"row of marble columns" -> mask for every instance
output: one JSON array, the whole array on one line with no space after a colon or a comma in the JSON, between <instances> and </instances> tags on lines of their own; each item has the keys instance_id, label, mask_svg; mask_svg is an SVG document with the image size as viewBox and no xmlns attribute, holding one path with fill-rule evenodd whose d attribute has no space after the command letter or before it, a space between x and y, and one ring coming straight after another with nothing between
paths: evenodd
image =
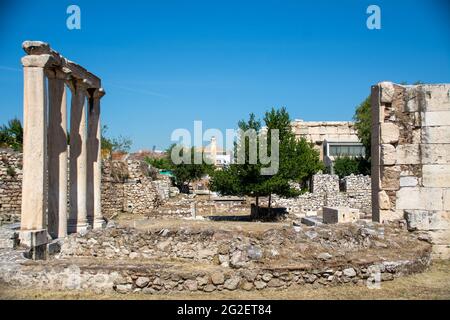
<instances>
[{"instance_id":1,"label":"row of marble columns","mask_svg":"<svg viewBox=\"0 0 450 320\"><path fill-rule=\"evenodd\" d=\"M47 243L45 239L47 232L54 238L64 237L69 233L82 231L91 227L96 228L103 227L104 221L101 212L101 147L100 100L104 93L103 89L90 87L87 81L71 77L70 71L59 68L50 63L51 59L48 55L29 55L21 59L24 69L24 129L21 240L32 247L41 246ZM67 88L71 89L70 118L70 134L68 140L67 131ZM67 147L70 139L70 148Z\"/></svg>"}]
</instances>

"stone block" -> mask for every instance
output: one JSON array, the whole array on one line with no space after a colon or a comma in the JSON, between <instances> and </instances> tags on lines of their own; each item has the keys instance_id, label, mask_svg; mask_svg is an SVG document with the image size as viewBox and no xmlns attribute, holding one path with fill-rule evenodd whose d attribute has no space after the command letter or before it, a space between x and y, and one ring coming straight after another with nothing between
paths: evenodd
<instances>
[{"instance_id":1,"label":"stone block","mask_svg":"<svg viewBox=\"0 0 450 320\"><path fill-rule=\"evenodd\" d=\"M380 92L380 99L381 103L392 103L395 91L394 84L391 82L381 82L380 84L379 82Z\"/></svg>"},{"instance_id":2,"label":"stone block","mask_svg":"<svg viewBox=\"0 0 450 320\"><path fill-rule=\"evenodd\" d=\"M414 187L418 186L418 178L413 176L402 176L404 177L400 177L400 187Z\"/></svg>"},{"instance_id":3,"label":"stone block","mask_svg":"<svg viewBox=\"0 0 450 320\"><path fill-rule=\"evenodd\" d=\"M380 130L381 138L380 136L381 143L386 144L393 144L398 142L399 136L399 128L396 124L392 123L381 123L380 126Z\"/></svg>"},{"instance_id":4,"label":"stone block","mask_svg":"<svg viewBox=\"0 0 450 320\"><path fill-rule=\"evenodd\" d=\"M396 154L396 149L393 145L389 144L381 144L381 148L380 152L381 162L383 165L394 165L396 162L397 155Z\"/></svg>"},{"instance_id":5,"label":"stone block","mask_svg":"<svg viewBox=\"0 0 450 320\"><path fill-rule=\"evenodd\" d=\"M439 127L423 127L422 130L422 143L430 144L437 143L449 143L450 141L450 126L441 126Z\"/></svg>"},{"instance_id":6,"label":"stone block","mask_svg":"<svg viewBox=\"0 0 450 320\"><path fill-rule=\"evenodd\" d=\"M417 96L417 89L414 87L406 87L405 94L405 101L406 99L405 110L407 112L415 112L420 111L419 100Z\"/></svg>"},{"instance_id":7,"label":"stone block","mask_svg":"<svg viewBox=\"0 0 450 320\"><path fill-rule=\"evenodd\" d=\"M424 230L426 231L431 230L445 230L450 228L450 211L437 211L415 210L405 210L405 218L407 222L407 226L409 231Z\"/></svg>"},{"instance_id":8,"label":"stone block","mask_svg":"<svg viewBox=\"0 0 450 320\"><path fill-rule=\"evenodd\" d=\"M318 226L322 225L322 219L316 216L308 216L310 217L305 217L301 218L301 223L306 225L309 226Z\"/></svg>"},{"instance_id":9,"label":"stone block","mask_svg":"<svg viewBox=\"0 0 450 320\"><path fill-rule=\"evenodd\" d=\"M423 165L422 170L422 178L423 178L422 182L424 187L448 188L450 188L450 164L445 165Z\"/></svg>"},{"instance_id":10,"label":"stone block","mask_svg":"<svg viewBox=\"0 0 450 320\"><path fill-rule=\"evenodd\" d=\"M446 230L435 230L429 231L428 235L429 234L431 239L431 243L434 245L450 245L450 233L448 229Z\"/></svg>"},{"instance_id":11,"label":"stone block","mask_svg":"<svg viewBox=\"0 0 450 320\"><path fill-rule=\"evenodd\" d=\"M443 111L423 112L421 113L422 125L423 126L425 127L430 126L450 126L450 110L448 111Z\"/></svg>"},{"instance_id":12,"label":"stone block","mask_svg":"<svg viewBox=\"0 0 450 320\"><path fill-rule=\"evenodd\" d=\"M397 164L417 164L421 163L420 158L420 145L418 144L406 144L404 145L398 145L396 149Z\"/></svg>"},{"instance_id":13,"label":"stone block","mask_svg":"<svg viewBox=\"0 0 450 320\"><path fill-rule=\"evenodd\" d=\"M21 230L19 234L20 243L28 247L32 247L36 246L45 245L48 243L48 236L47 231L46 229L43 229L39 230L27 230L23 231Z\"/></svg>"},{"instance_id":14,"label":"stone block","mask_svg":"<svg viewBox=\"0 0 450 320\"><path fill-rule=\"evenodd\" d=\"M382 167L381 170L381 178L380 176L381 184L381 189L386 190L397 190L401 187L399 182L400 178L400 173L401 171L399 167L395 166L391 167Z\"/></svg>"},{"instance_id":15,"label":"stone block","mask_svg":"<svg viewBox=\"0 0 450 320\"><path fill-rule=\"evenodd\" d=\"M431 258L434 259L446 260L450 259L450 244L439 245L435 244L437 245L433 245L432 249L432 253Z\"/></svg>"},{"instance_id":16,"label":"stone block","mask_svg":"<svg viewBox=\"0 0 450 320\"><path fill-rule=\"evenodd\" d=\"M445 144L440 143L432 144L421 144L420 147L421 154L422 160L421 158L421 163L426 164L450 164L450 140ZM450 132L450 126L449 129Z\"/></svg>"},{"instance_id":17,"label":"stone block","mask_svg":"<svg viewBox=\"0 0 450 320\"><path fill-rule=\"evenodd\" d=\"M400 210L379 210L379 217L377 221L381 223L385 222L386 221L391 221L401 219L403 218L403 210L399 211Z\"/></svg>"},{"instance_id":18,"label":"stone block","mask_svg":"<svg viewBox=\"0 0 450 320\"><path fill-rule=\"evenodd\" d=\"M421 91L421 95L424 99L422 106L423 111L443 111L447 110L450 111L450 85L446 84L447 85L424 85L420 87Z\"/></svg>"},{"instance_id":19,"label":"stone block","mask_svg":"<svg viewBox=\"0 0 450 320\"><path fill-rule=\"evenodd\" d=\"M397 191L396 196L396 209L403 210L435 210L439 211L443 210L443 189L437 188L404 187Z\"/></svg>"},{"instance_id":20,"label":"stone block","mask_svg":"<svg viewBox=\"0 0 450 320\"><path fill-rule=\"evenodd\" d=\"M450 189L444 189L443 192L443 210L445 210L449 211L450 209Z\"/></svg>"},{"instance_id":21,"label":"stone block","mask_svg":"<svg viewBox=\"0 0 450 320\"><path fill-rule=\"evenodd\" d=\"M349 223L357 221L359 218L359 211L345 207L323 207L323 222L326 224L345 223Z\"/></svg>"},{"instance_id":22,"label":"stone block","mask_svg":"<svg viewBox=\"0 0 450 320\"><path fill-rule=\"evenodd\" d=\"M379 209L384 210L390 210L391 208L391 204L390 199L386 192L384 191L380 191L378 194L378 199Z\"/></svg>"},{"instance_id":23,"label":"stone block","mask_svg":"<svg viewBox=\"0 0 450 320\"><path fill-rule=\"evenodd\" d=\"M47 257L47 252L48 234L46 228L41 230L32 230L20 231L19 236L20 244L28 247L29 251L25 255L27 258L35 260L45 260Z\"/></svg>"}]
</instances>

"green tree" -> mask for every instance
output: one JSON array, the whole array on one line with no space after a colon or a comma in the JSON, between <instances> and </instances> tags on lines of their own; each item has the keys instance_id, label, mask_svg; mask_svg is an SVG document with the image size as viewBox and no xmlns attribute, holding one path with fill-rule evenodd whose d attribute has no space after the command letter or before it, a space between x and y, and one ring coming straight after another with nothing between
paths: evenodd
<instances>
[{"instance_id":1,"label":"green tree","mask_svg":"<svg viewBox=\"0 0 450 320\"><path fill-rule=\"evenodd\" d=\"M17 151L22 150L23 146L23 128L20 120L16 118L8 121L8 124L0 126L0 146L9 147Z\"/></svg>"},{"instance_id":2,"label":"green tree","mask_svg":"<svg viewBox=\"0 0 450 320\"><path fill-rule=\"evenodd\" d=\"M155 168L163 170L171 170L171 164L167 156L160 158L154 158L146 157L144 160L150 165Z\"/></svg>"},{"instance_id":3,"label":"green tree","mask_svg":"<svg viewBox=\"0 0 450 320\"><path fill-rule=\"evenodd\" d=\"M360 174L369 175L370 173L370 164L368 160L362 157L355 158L347 157L340 157L335 160L334 165L333 164L335 174L336 174L341 178L352 174L356 175Z\"/></svg>"},{"instance_id":4,"label":"green tree","mask_svg":"<svg viewBox=\"0 0 450 320\"><path fill-rule=\"evenodd\" d=\"M116 138L109 138L107 135L108 127L107 125L103 125L101 129L101 148L108 151L112 152L116 151L125 153L129 152L133 143L131 139L127 137L120 136Z\"/></svg>"},{"instance_id":5,"label":"green tree","mask_svg":"<svg viewBox=\"0 0 450 320\"><path fill-rule=\"evenodd\" d=\"M152 166L156 168L171 171L174 184L183 192L187 192L189 183L201 178L206 175L210 174L214 171L214 167L212 164L208 164L203 160L201 164L194 163L194 159L196 156L200 157L194 147L190 148L180 148L180 158L187 152L189 153L190 163L181 163L177 164L172 161L172 150L178 145L172 144L166 151L165 157L157 159L146 158L145 161ZM202 160L204 155L201 152Z\"/></svg>"},{"instance_id":6,"label":"green tree","mask_svg":"<svg viewBox=\"0 0 450 320\"><path fill-rule=\"evenodd\" d=\"M292 197L300 194L297 190L291 186L290 182L304 182L311 176L319 170L323 169L323 165L320 161L318 152L313 149L312 145L308 143L303 139L297 140L291 129L291 121L288 113L284 107L277 110L272 108L271 110L265 113L264 120L267 129L268 143L268 150L270 150L272 129L279 129L279 171L272 175L261 175L261 169L265 167L259 161L255 164L251 164L249 160L249 138L239 139L239 143L235 143L235 156L243 149L245 150L245 163L238 163L232 164L220 171L214 172L210 183L211 190L219 192L224 195L243 195L255 197L256 206L259 207L259 198L263 196L269 196L269 208L271 204L271 195L276 194L283 197ZM250 114L248 121L241 120L238 124L239 129L243 131L253 129L261 138L261 122L257 120L254 114ZM259 152L260 137L256 140L257 146L256 150Z\"/></svg>"},{"instance_id":7,"label":"green tree","mask_svg":"<svg viewBox=\"0 0 450 320\"><path fill-rule=\"evenodd\" d=\"M371 131L372 125L371 106L370 95L357 107L354 115L355 127L358 136L361 142L365 146L366 159L370 159L371 147Z\"/></svg>"}]
</instances>

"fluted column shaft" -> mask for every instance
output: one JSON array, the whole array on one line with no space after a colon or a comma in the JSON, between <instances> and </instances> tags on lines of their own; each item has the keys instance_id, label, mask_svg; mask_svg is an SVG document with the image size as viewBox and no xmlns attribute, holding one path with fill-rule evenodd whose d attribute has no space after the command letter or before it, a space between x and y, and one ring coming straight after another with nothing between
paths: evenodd
<instances>
[{"instance_id":1,"label":"fluted column shaft","mask_svg":"<svg viewBox=\"0 0 450 320\"><path fill-rule=\"evenodd\" d=\"M87 124L86 122L87 88L82 81L76 81L71 88L72 92L70 130L70 151L69 155L70 159L70 212L68 224L68 232L79 232L88 229L87 216L86 196L87 188Z\"/></svg>"},{"instance_id":2,"label":"fluted column shaft","mask_svg":"<svg viewBox=\"0 0 450 320\"><path fill-rule=\"evenodd\" d=\"M52 57L48 55L42 55L40 56L26 56L22 58L22 62L24 69L24 111L23 134L23 167L21 221L21 227L20 238L21 242L31 248L30 254L33 259L46 259L47 227L46 211L47 207L47 120L46 92L45 69L52 65Z\"/></svg>"},{"instance_id":3,"label":"fluted column shaft","mask_svg":"<svg viewBox=\"0 0 450 320\"><path fill-rule=\"evenodd\" d=\"M59 238L67 236L67 193L68 189L67 184L68 177L67 162L68 158L67 149L67 114L66 91L65 80L67 79L67 75L58 70L47 71L49 96L49 113L48 136L48 232L54 238Z\"/></svg>"},{"instance_id":4,"label":"fluted column shaft","mask_svg":"<svg viewBox=\"0 0 450 320\"><path fill-rule=\"evenodd\" d=\"M104 93L103 89L96 89L93 94L90 100L90 105L88 117L88 178L87 182L88 191L87 195L88 219L94 229L101 228L105 226L105 221L103 218L101 210L101 132L100 109L100 99L103 97Z\"/></svg>"}]
</instances>

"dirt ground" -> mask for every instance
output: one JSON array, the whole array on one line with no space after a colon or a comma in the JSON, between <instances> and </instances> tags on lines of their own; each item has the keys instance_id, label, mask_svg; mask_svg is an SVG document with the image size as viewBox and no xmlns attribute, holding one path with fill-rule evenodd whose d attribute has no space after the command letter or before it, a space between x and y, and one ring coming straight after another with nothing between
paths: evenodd
<instances>
[{"instance_id":1,"label":"dirt ground","mask_svg":"<svg viewBox=\"0 0 450 320\"><path fill-rule=\"evenodd\" d=\"M194 229L206 229L208 228L217 230L230 231L261 232L267 231L269 229L281 229L284 227L290 226L293 224L289 222L284 223L280 222L269 223L265 222L251 222L241 221L238 223L234 221L221 221L199 220L195 220L172 218L157 219L153 218L148 219L144 217L140 218L136 218L136 216L130 215L122 215L116 219L119 226L125 226L135 228L139 230L159 230L167 228L172 230L184 227Z\"/></svg>"},{"instance_id":2,"label":"dirt ground","mask_svg":"<svg viewBox=\"0 0 450 320\"><path fill-rule=\"evenodd\" d=\"M219 300L234 299L293 300L308 299L366 299L370 300L377 299L450 299L450 260L433 263L429 270L424 273L400 278L387 282L383 282L380 289L370 289L364 286L346 285L328 288L319 287L317 288L304 286L285 290L266 290L253 292L235 291L231 292L227 291L208 293L192 293L156 295L134 294L123 295L118 293L102 294L68 291L63 292L13 289L8 287L0 286L0 299L4 300L9 299L93 299L97 300L118 299L130 299L134 300L149 299L158 299L162 300L169 299L196 300L219 299Z\"/></svg>"}]
</instances>

